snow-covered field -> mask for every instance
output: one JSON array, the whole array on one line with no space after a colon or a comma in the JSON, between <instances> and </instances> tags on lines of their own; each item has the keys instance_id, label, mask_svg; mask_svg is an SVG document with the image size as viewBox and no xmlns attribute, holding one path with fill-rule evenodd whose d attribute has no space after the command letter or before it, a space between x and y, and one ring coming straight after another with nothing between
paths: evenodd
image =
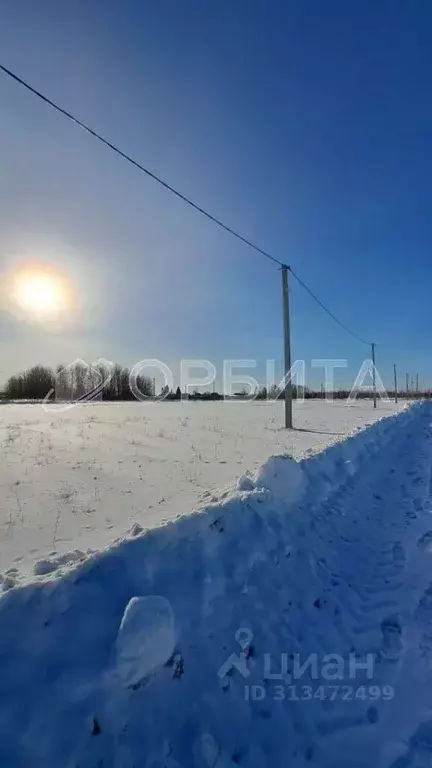
<instances>
[{"instance_id":1,"label":"snow-covered field","mask_svg":"<svg viewBox=\"0 0 432 768\"><path fill-rule=\"evenodd\" d=\"M341 439L352 431L394 412L396 405L380 403L375 412L370 401L352 404L308 401L294 405L295 432L283 430L283 403L135 403L87 405L58 414L55 407L46 413L40 405L0 405L0 573L7 573L5 588L33 569L35 562L53 553L60 555L76 549L84 552L106 546L125 533L135 522L147 529L222 497L245 470L253 471L272 454L288 453L298 458ZM42 563L36 567L41 570L51 567Z\"/></svg>"},{"instance_id":2,"label":"snow-covered field","mask_svg":"<svg viewBox=\"0 0 432 768\"><path fill-rule=\"evenodd\" d=\"M5 591L0 600L0 765L15 768L273 768L425 768L432 765L432 404L423 402L299 462L284 456L269 458L253 476L243 475L235 491L200 511L144 533L136 529L119 544L54 577ZM315 438L301 432L296 451L305 452ZM338 411L333 410L325 431L343 431L334 427Z\"/></svg>"}]
</instances>

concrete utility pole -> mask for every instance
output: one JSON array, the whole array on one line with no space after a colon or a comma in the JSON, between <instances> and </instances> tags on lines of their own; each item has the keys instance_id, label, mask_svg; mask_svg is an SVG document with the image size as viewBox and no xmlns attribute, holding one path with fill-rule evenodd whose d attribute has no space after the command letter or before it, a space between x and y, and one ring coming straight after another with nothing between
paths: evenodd
<instances>
[{"instance_id":1,"label":"concrete utility pole","mask_svg":"<svg viewBox=\"0 0 432 768\"><path fill-rule=\"evenodd\" d=\"M377 346L373 343L371 344L372 352L373 376L373 395L374 409L378 408L377 407L376 385L376 376L375 355L375 346Z\"/></svg>"},{"instance_id":2,"label":"concrete utility pole","mask_svg":"<svg viewBox=\"0 0 432 768\"><path fill-rule=\"evenodd\" d=\"M284 264L281 269L282 279L282 291L283 313L284 341L284 365L285 387L285 428L293 428L292 413L292 385L290 372L291 364L290 320L288 280L288 267Z\"/></svg>"},{"instance_id":3,"label":"concrete utility pole","mask_svg":"<svg viewBox=\"0 0 432 768\"><path fill-rule=\"evenodd\" d=\"M396 364L394 364L394 385L395 401L396 405L398 403L398 399L397 382L397 377Z\"/></svg>"},{"instance_id":4,"label":"concrete utility pole","mask_svg":"<svg viewBox=\"0 0 432 768\"><path fill-rule=\"evenodd\" d=\"M410 374L406 373L406 394L410 393L409 392L409 375Z\"/></svg>"}]
</instances>

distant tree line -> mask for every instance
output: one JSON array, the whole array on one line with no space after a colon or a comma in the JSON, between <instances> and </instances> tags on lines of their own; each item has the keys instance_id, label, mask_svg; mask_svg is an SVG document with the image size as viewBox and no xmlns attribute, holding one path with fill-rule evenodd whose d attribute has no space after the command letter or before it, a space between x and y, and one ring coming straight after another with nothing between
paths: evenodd
<instances>
[{"instance_id":1,"label":"distant tree line","mask_svg":"<svg viewBox=\"0 0 432 768\"><path fill-rule=\"evenodd\" d=\"M265 386L261 388L255 396L255 399L262 400L272 400L283 399L285 396L285 391L279 387L274 385L268 389ZM292 387L292 394L294 400L300 397L307 397L309 390L305 387L294 385ZM242 393L238 393L238 397L242 395Z\"/></svg>"},{"instance_id":2,"label":"distant tree line","mask_svg":"<svg viewBox=\"0 0 432 768\"><path fill-rule=\"evenodd\" d=\"M200 392L196 390L191 393L182 393L180 387L178 386L175 391L170 390L168 386L164 386L161 390L159 398L170 401L188 400L197 401L195 400L209 401L222 400L224 399L222 394L215 392Z\"/></svg>"},{"instance_id":3,"label":"distant tree line","mask_svg":"<svg viewBox=\"0 0 432 768\"><path fill-rule=\"evenodd\" d=\"M98 400L119 401L135 399L130 387L130 370L117 364L109 369L101 364L91 368L83 363L78 362L72 365L66 366L60 365L54 370L48 367L38 365L9 378L3 391L3 396L8 399L15 400L41 400L47 398L58 401L74 401L87 398ZM147 397L153 397L153 381L149 377L139 376L136 382L140 392Z\"/></svg>"},{"instance_id":4,"label":"distant tree line","mask_svg":"<svg viewBox=\"0 0 432 768\"><path fill-rule=\"evenodd\" d=\"M109 368L102 365L90 367L80 361L68 366L59 365L55 370L45 366L38 365L9 378L1 395L8 400L43 400L48 396L54 401L76 401L82 399L90 399L108 401L133 401L135 397L130 386L130 369L117 364ZM198 401L216 401L225 399L238 400L275 400L284 398L284 391L275 385L268 389L264 386L257 393L249 394L244 388L229 397L215 391L182 393L179 386L173 392L165 385L157 398L171 401L187 400ZM303 397L307 399L322 399L326 396L324 389L312 390L306 387L292 385L293 399ZM135 382L141 395L149 398L156 397L153 380L145 376L138 376ZM432 394L430 390L398 392L400 398L430 398ZM348 389L340 389L326 395L336 399L345 401L351 393ZM360 399L372 398L372 390L357 391L356 397ZM388 391L389 397L394 398L394 392Z\"/></svg>"}]
</instances>

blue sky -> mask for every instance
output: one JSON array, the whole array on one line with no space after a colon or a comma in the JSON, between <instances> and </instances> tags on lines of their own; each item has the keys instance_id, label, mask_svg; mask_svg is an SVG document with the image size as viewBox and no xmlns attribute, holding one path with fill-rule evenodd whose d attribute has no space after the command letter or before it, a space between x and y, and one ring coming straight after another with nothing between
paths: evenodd
<instances>
[{"instance_id":1,"label":"blue sky","mask_svg":"<svg viewBox=\"0 0 432 768\"><path fill-rule=\"evenodd\" d=\"M1 0L0 46L2 63L81 118L163 178L282 260L288 262L346 324L377 345L378 364L384 379L389 380L393 363L431 385L430 318L432 207L430 190L432 109L431 3L425 0L388 2L221 0L112 1ZM67 362L75 357L116 359L126 364L154 356L174 366L181 357L205 357L219 365L223 358L281 358L280 274L275 266L230 237L0 73L0 270L29 257L59 263L78 286L81 310L73 326L60 332L18 320L4 311L0 316L0 379L14 370L35 363ZM349 368L338 381L345 384L369 352L328 319L298 285L291 284L293 357L348 358Z\"/></svg>"}]
</instances>

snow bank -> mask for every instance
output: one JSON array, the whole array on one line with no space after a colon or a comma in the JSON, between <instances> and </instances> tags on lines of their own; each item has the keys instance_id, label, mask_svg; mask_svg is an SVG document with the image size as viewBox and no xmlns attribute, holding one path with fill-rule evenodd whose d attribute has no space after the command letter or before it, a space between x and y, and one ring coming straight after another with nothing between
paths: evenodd
<instances>
[{"instance_id":1,"label":"snow bank","mask_svg":"<svg viewBox=\"0 0 432 768\"><path fill-rule=\"evenodd\" d=\"M298 461L289 456L272 456L260 468L253 479L249 479L249 486L241 484L239 489L261 488L267 490L273 495L284 502L284 509L287 505L301 502L322 501L329 492L333 492L355 474L363 464L386 447L394 434L396 428L397 432L413 419L421 403L407 408L402 413L381 419L367 429L357 430L344 440L336 443L320 453Z\"/></svg>"},{"instance_id":2,"label":"snow bank","mask_svg":"<svg viewBox=\"0 0 432 768\"><path fill-rule=\"evenodd\" d=\"M283 500L285 504L291 504L299 501L306 488L306 476L304 470L303 465L289 456L272 456L261 467L256 474L255 481L255 487L261 487L271 491L274 495Z\"/></svg>"},{"instance_id":3,"label":"snow bank","mask_svg":"<svg viewBox=\"0 0 432 768\"><path fill-rule=\"evenodd\" d=\"M249 700L244 685L255 680L264 656L291 650L311 653L324 638L314 632L323 596L324 557L320 551L321 539L314 534L317 524L326 525L332 513L320 504L353 479L357 472L420 421L422 405L381 421L318 455L298 462L288 457L271 457L252 478L244 477L231 497L147 533L134 529L131 537L116 546L97 554L61 576L8 591L0 600L0 765L81 768L147 766L153 768L263 766L285 766L291 755L310 763L312 748L307 729L303 732L295 716L273 700ZM337 620L332 616L322 631L333 649L342 643ZM51 569L45 561L35 572L46 573ZM262 669L257 678L263 684ZM82 558L78 552L70 560Z\"/></svg>"}]
</instances>

